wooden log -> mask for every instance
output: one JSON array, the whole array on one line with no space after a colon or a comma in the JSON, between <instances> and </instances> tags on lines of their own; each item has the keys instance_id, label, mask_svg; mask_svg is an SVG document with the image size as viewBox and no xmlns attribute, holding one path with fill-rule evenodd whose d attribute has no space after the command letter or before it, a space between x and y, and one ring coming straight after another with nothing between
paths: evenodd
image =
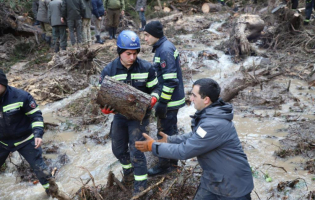
<instances>
[{"instance_id":1,"label":"wooden log","mask_svg":"<svg viewBox=\"0 0 315 200\"><path fill-rule=\"evenodd\" d=\"M203 13L216 12L220 11L222 9L222 5L221 4L205 3L201 6L203 7L201 8Z\"/></svg>"},{"instance_id":2,"label":"wooden log","mask_svg":"<svg viewBox=\"0 0 315 200\"><path fill-rule=\"evenodd\" d=\"M172 11L171 10L169 7L164 7L163 11L168 13Z\"/></svg>"},{"instance_id":3,"label":"wooden log","mask_svg":"<svg viewBox=\"0 0 315 200\"><path fill-rule=\"evenodd\" d=\"M177 13L179 12L176 13L162 18L155 18L148 21L148 22L155 21L159 21L163 24L165 24L169 22L175 22L179 20L179 19L183 17L183 13L181 12Z\"/></svg>"},{"instance_id":4,"label":"wooden log","mask_svg":"<svg viewBox=\"0 0 315 200\"><path fill-rule=\"evenodd\" d=\"M118 81L108 76L106 76L103 81L100 89L98 93L96 102L102 106L109 105L119 113L125 116L129 119L132 119L141 121L144 117L148 108L149 108L151 100L151 96L131 86L124 83Z\"/></svg>"}]
</instances>

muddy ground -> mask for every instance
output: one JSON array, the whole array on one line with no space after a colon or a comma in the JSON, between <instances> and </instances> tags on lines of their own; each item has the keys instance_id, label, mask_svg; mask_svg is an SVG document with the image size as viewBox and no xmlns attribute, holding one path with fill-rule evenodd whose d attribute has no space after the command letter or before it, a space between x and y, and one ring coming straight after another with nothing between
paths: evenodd
<instances>
[{"instance_id":1,"label":"muddy ground","mask_svg":"<svg viewBox=\"0 0 315 200\"><path fill-rule=\"evenodd\" d=\"M109 119L100 112L97 104L95 104L96 88L99 73L104 66L116 57L115 41L106 40L105 46L95 59L77 63L76 65L68 69L57 66L49 66L48 62L55 56L43 41L38 46L35 37L16 37L9 33L0 37L0 50L7 53L1 57L1 68L5 69L11 86L21 88L31 93L39 104L43 105L60 100L80 90L91 87L91 94L73 101L67 106L54 113L56 117L75 118L71 123L62 125L46 124L46 128L61 130L68 130L79 131L85 129L87 125L104 123ZM270 61L268 65L262 63L256 66L254 70L268 68L275 72L279 72L283 74L267 82L258 83L241 91L231 101L235 108L235 112L249 118L269 118L269 115L254 114L253 110L257 108L262 109L279 109L285 102L295 102L290 109L301 112L308 109L312 109L309 104L300 103L299 99L289 92L290 85L279 84L276 80L282 77L290 77L308 81L314 70L315 57L308 51L313 48L314 25L310 23L309 27L301 27L298 31L290 30L285 22L267 12L258 12L265 21L266 27L265 34L250 42L268 50L261 54L258 50L252 54L264 57ZM285 159L289 157L300 155L308 160L300 165L311 174L315 174L315 139L314 132L315 122L306 118L294 115L285 115L275 112L272 117L284 118L290 126L287 130L278 130L288 132L287 136L281 140L279 148L274 154L275 159ZM202 171L196 161L192 160L188 165L182 161L180 166L175 167L174 171L168 175L149 178L149 186L155 187L139 199L192 199L197 188ZM165 23L165 35L176 45L189 45L189 41L182 40L178 37L178 33L185 34L193 34L193 40L197 43L211 45L219 38L206 36L204 31L213 23L221 20L211 14L199 14L197 17L185 14L176 20ZM130 199L132 195L132 185L126 185L127 191L123 191L116 183L112 186L100 185L96 190L91 186L84 186L81 191L70 195L79 196L83 199L95 199L99 193L105 199ZM254 4L249 3L245 6L238 6L238 11L234 11L231 7L224 7L219 16L225 16L226 12L230 14L220 28L221 32L230 33L238 16L245 11L262 10L268 6L264 3ZM200 59L216 59L215 55L211 55L200 52L199 58L195 61L193 69L189 69L185 61L185 52L179 49L183 60L183 76L187 79L191 78L191 73L199 73L199 69L204 67ZM27 162L23 163L16 167L19 172L19 181L36 181L36 177L27 167ZM110 137L97 133L81 139L82 144L91 139L96 144L104 144L110 141ZM51 171L55 167L60 168L68 163L67 154L59 155L57 161L53 163L46 157L46 161ZM53 141L47 141L43 149L44 154L58 153L58 147L54 145ZM288 182L280 182L277 188L270 188L270 190L284 191L284 188L293 188L298 181L293 180ZM143 43L140 56L152 60L151 47ZM229 47L221 43L216 48L230 54ZM246 59L245 55L235 57L231 57L236 62ZM148 165L153 166L156 160L148 155ZM315 199L315 190L304 198ZM286 199L286 194L284 193L274 199ZM249 144L243 142L243 148L251 148ZM139 33L136 27L131 27L140 34L141 39L143 39L143 33ZM154 117L150 128L155 129ZM276 28L275 32L268 32L269 28ZM310 96L309 100L314 102L314 97ZM2 166L1 171L5 170L5 166ZM306 45L309 50L304 50Z\"/></svg>"}]
</instances>

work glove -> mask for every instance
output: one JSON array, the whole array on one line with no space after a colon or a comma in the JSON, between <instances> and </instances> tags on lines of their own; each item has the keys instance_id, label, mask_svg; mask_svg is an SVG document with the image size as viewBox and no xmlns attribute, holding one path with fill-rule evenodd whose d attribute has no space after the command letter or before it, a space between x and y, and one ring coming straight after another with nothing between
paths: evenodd
<instances>
[{"instance_id":1,"label":"work glove","mask_svg":"<svg viewBox=\"0 0 315 200\"><path fill-rule=\"evenodd\" d=\"M163 137L162 138L156 141L162 143L167 143L167 141L168 135L163 132L159 132L159 135Z\"/></svg>"},{"instance_id":2,"label":"work glove","mask_svg":"<svg viewBox=\"0 0 315 200\"><path fill-rule=\"evenodd\" d=\"M136 141L135 143L135 147L142 152L152 151L152 146L154 141L155 142L153 138L152 138L148 135L145 133L141 134L147 139L144 141Z\"/></svg>"},{"instance_id":3,"label":"work glove","mask_svg":"<svg viewBox=\"0 0 315 200\"><path fill-rule=\"evenodd\" d=\"M166 103L159 101L156 106L155 109L155 116L161 118L161 119L166 118L167 108L167 103Z\"/></svg>"},{"instance_id":4,"label":"work glove","mask_svg":"<svg viewBox=\"0 0 315 200\"><path fill-rule=\"evenodd\" d=\"M111 106L105 105L104 108L101 108L101 112L105 114L115 113L115 110L110 107Z\"/></svg>"},{"instance_id":5,"label":"work glove","mask_svg":"<svg viewBox=\"0 0 315 200\"><path fill-rule=\"evenodd\" d=\"M157 98L155 97L153 95L151 99L151 103L150 106L151 104L150 109L152 109L153 108L157 101Z\"/></svg>"}]
</instances>

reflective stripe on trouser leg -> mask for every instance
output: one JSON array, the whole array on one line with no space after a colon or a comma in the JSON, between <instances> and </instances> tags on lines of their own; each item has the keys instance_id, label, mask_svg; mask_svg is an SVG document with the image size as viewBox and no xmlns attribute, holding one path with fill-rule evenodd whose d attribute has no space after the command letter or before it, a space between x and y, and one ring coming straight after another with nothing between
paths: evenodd
<instances>
[{"instance_id":1,"label":"reflective stripe on trouser leg","mask_svg":"<svg viewBox=\"0 0 315 200\"><path fill-rule=\"evenodd\" d=\"M121 163L123 170L124 175L128 175L132 173L133 171L133 167L131 163L130 163L126 165Z\"/></svg>"}]
</instances>

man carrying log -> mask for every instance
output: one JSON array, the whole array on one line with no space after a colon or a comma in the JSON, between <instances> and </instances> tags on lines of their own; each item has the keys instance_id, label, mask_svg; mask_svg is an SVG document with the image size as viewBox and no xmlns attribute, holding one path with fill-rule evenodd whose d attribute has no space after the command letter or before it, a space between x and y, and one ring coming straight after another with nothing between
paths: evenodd
<instances>
[{"instance_id":1,"label":"man carrying log","mask_svg":"<svg viewBox=\"0 0 315 200\"><path fill-rule=\"evenodd\" d=\"M177 125L177 117L178 109L185 105L185 98L180 61L179 53L175 46L164 36L162 24L158 21L152 21L146 25L144 29L145 40L150 46L154 46L152 52L155 52L153 61L156 69L160 88L162 90L159 101L155 108L155 114L158 118L158 132L162 131L170 136L178 134ZM173 169L172 165L177 165L177 160L171 160L163 158L159 158L159 163L151 169L148 170L148 175L152 176L169 172ZM158 134L157 134L159 139L162 137Z\"/></svg>"},{"instance_id":2,"label":"man carrying log","mask_svg":"<svg viewBox=\"0 0 315 200\"><path fill-rule=\"evenodd\" d=\"M8 80L2 70L0 68L0 167L4 164L6 159L11 152L18 151L26 160L34 171L39 181L45 189L47 194L49 195L49 178L52 176L48 173L47 168L42 157L42 148L41 150L42 139L44 132L44 126L42 114L38 106L32 96L26 92L13 87L8 86Z\"/></svg>"},{"instance_id":3,"label":"man carrying log","mask_svg":"<svg viewBox=\"0 0 315 200\"><path fill-rule=\"evenodd\" d=\"M134 195L135 195L143 190L147 187L147 168L145 155L140 151L135 148L135 141L144 140L141 132L148 132L147 128L149 121L150 110L157 101L159 97L158 80L155 73L156 73L152 65L148 62L136 57L140 51L140 40L136 33L128 30L124 30L119 35L117 39L117 50L119 57L110 63L103 69L99 82L101 84L105 76L109 76L115 79L130 85L147 94L151 94L151 105L142 121L129 119L120 114L115 114L111 129L112 145L113 153L120 162L122 166L124 175L123 180L124 183L131 182L134 178ZM101 109L104 114L109 114L115 112L109 105Z\"/></svg>"},{"instance_id":4,"label":"man carrying log","mask_svg":"<svg viewBox=\"0 0 315 200\"><path fill-rule=\"evenodd\" d=\"M231 104L226 103L219 97L221 89L217 82L209 78L205 78L196 81L193 85L190 99L197 111L191 120L192 132L181 135L169 136L162 132L160 132L162 139L155 141L145 133L143 135L147 141L137 141L135 144L137 149L141 150L142 152L151 151L154 155L165 158L185 160L190 158L197 157L199 163L203 170L201 182L193 200L251 200L250 194L254 186L252 174L246 155L243 151L242 147L232 120L233 118L233 108Z\"/></svg>"}]
</instances>

